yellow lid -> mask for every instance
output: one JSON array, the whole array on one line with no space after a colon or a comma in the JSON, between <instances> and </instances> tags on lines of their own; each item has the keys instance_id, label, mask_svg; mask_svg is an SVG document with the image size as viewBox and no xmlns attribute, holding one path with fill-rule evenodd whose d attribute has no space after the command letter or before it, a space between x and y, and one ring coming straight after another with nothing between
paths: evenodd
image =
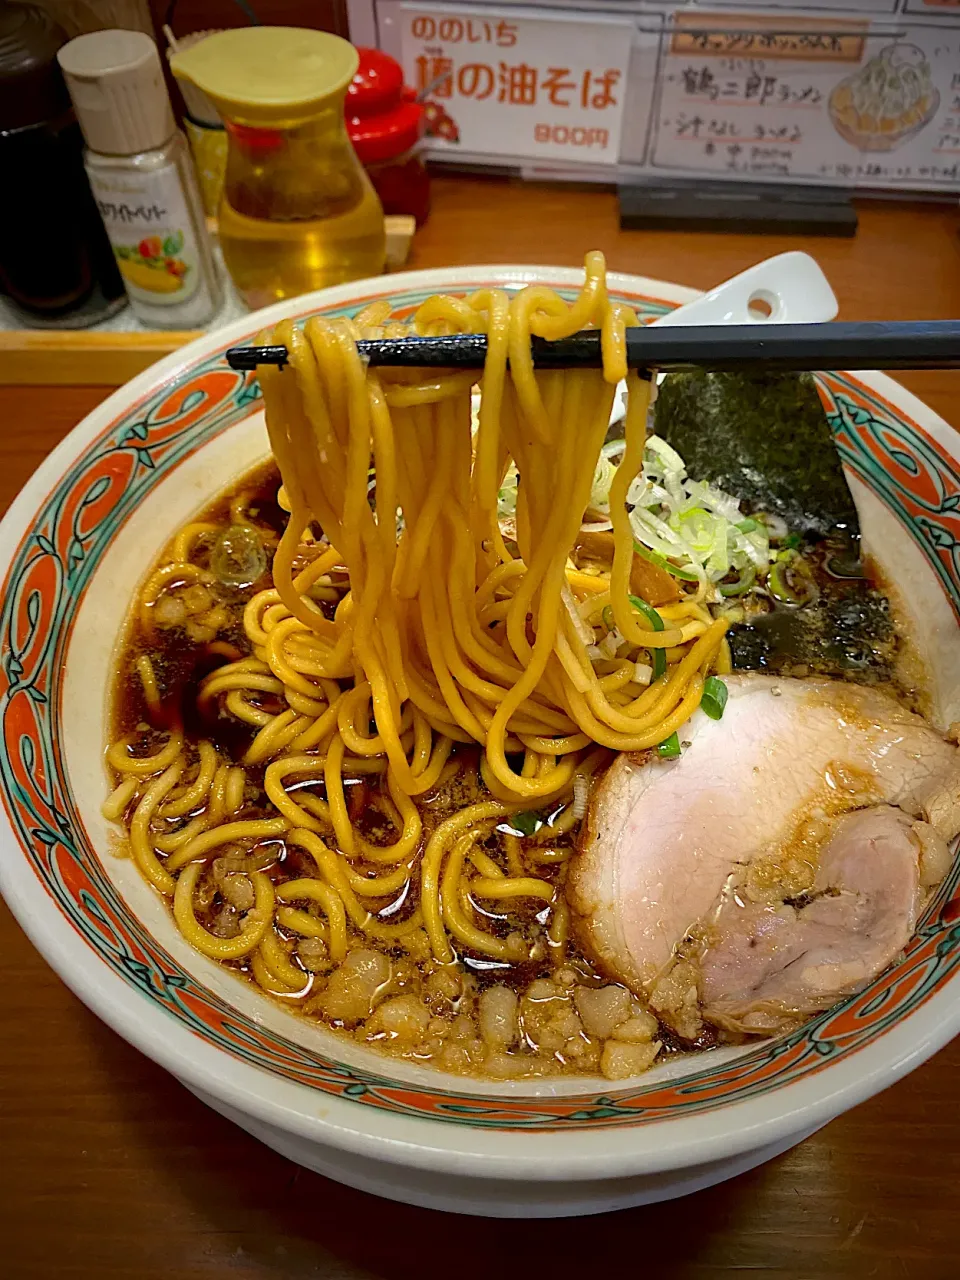
<instances>
[{"instance_id":1,"label":"yellow lid","mask_svg":"<svg viewBox=\"0 0 960 1280\"><path fill-rule=\"evenodd\" d=\"M307 117L334 95L345 91L359 66L359 54L350 43L332 34L304 28L259 26L221 31L173 55L169 63L175 76L197 85L213 102L224 117L256 124L272 124Z\"/></svg>"}]
</instances>

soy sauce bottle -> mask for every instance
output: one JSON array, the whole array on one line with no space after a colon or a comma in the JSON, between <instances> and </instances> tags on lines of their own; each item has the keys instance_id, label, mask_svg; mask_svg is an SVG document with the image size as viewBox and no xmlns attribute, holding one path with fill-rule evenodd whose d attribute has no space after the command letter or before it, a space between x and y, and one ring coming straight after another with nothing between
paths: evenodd
<instances>
[{"instance_id":1,"label":"soy sauce bottle","mask_svg":"<svg viewBox=\"0 0 960 1280\"><path fill-rule=\"evenodd\" d=\"M88 183L83 164L83 141L55 55L68 37L39 7L0 0L0 186L0 290L19 322L31 327L80 328L97 323L127 305L124 287Z\"/></svg>"}]
</instances>

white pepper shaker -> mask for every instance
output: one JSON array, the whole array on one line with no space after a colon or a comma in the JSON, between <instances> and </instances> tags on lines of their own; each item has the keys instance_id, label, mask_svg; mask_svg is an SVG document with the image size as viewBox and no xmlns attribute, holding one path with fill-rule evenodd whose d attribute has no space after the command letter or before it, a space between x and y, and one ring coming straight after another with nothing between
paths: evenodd
<instances>
[{"instance_id":1,"label":"white pepper shaker","mask_svg":"<svg viewBox=\"0 0 960 1280\"><path fill-rule=\"evenodd\" d=\"M145 33L122 30L106 30L78 36L57 53L86 143L85 168L132 306L143 323L154 328L190 329L210 322L223 301L187 140L175 125L156 44Z\"/></svg>"}]
</instances>

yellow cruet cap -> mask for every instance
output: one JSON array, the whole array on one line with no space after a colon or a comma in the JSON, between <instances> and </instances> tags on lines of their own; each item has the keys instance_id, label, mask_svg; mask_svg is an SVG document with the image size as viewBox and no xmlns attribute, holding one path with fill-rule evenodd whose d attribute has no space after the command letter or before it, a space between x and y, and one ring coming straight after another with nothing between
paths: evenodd
<instances>
[{"instance_id":1,"label":"yellow cruet cap","mask_svg":"<svg viewBox=\"0 0 960 1280\"><path fill-rule=\"evenodd\" d=\"M305 28L258 26L217 32L172 56L170 65L175 76L197 85L213 102L224 117L249 123L268 125L307 117L332 97L346 90L359 65L359 56L353 45L336 35Z\"/></svg>"}]
</instances>

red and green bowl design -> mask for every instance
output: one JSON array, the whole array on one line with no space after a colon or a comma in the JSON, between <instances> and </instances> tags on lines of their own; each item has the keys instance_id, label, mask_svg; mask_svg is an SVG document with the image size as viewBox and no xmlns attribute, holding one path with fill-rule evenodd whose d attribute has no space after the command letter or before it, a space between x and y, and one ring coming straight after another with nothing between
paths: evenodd
<instances>
[{"instance_id":1,"label":"red and green bowl design","mask_svg":"<svg viewBox=\"0 0 960 1280\"><path fill-rule=\"evenodd\" d=\"M62 930L72 930L114 975L165 1016L231 1057L322 1094L402 1116L505 1131L549 1132L635 1126L704 1112L768 1094L862 1051L941 991L960 965L960 868L953 869L899 962L861 992L789 1034L722 1063L707 1055L690 1059L690 1071L681 1078L570 1096L518 1096L446 1087L442 1074L425 1087L392 1078L388 1059L380 1072L348 1067L258 1023L202 984L158 943L126 905L87 838L60 749L61 696L64 666L78 607L108 547L144 496L196 451L258 409L259 391L252 377L230 371L222 357L226 345L191 363L120 413L63 470L56 484L32 515L6 574L1 601L3 637L0 689L3 741L0 794L17 843L2 856L23 859L62 917ZM932 435L852 375L824 377L820 390L845 463L886 503L934 569L956 614L960 612L960 467ZM621 296L651 320L672 305L630 293ZM414 308L433 288L394 294L397 307ZM328 313L355 314L364 298Z\"/></svg>"}]
</instances>

